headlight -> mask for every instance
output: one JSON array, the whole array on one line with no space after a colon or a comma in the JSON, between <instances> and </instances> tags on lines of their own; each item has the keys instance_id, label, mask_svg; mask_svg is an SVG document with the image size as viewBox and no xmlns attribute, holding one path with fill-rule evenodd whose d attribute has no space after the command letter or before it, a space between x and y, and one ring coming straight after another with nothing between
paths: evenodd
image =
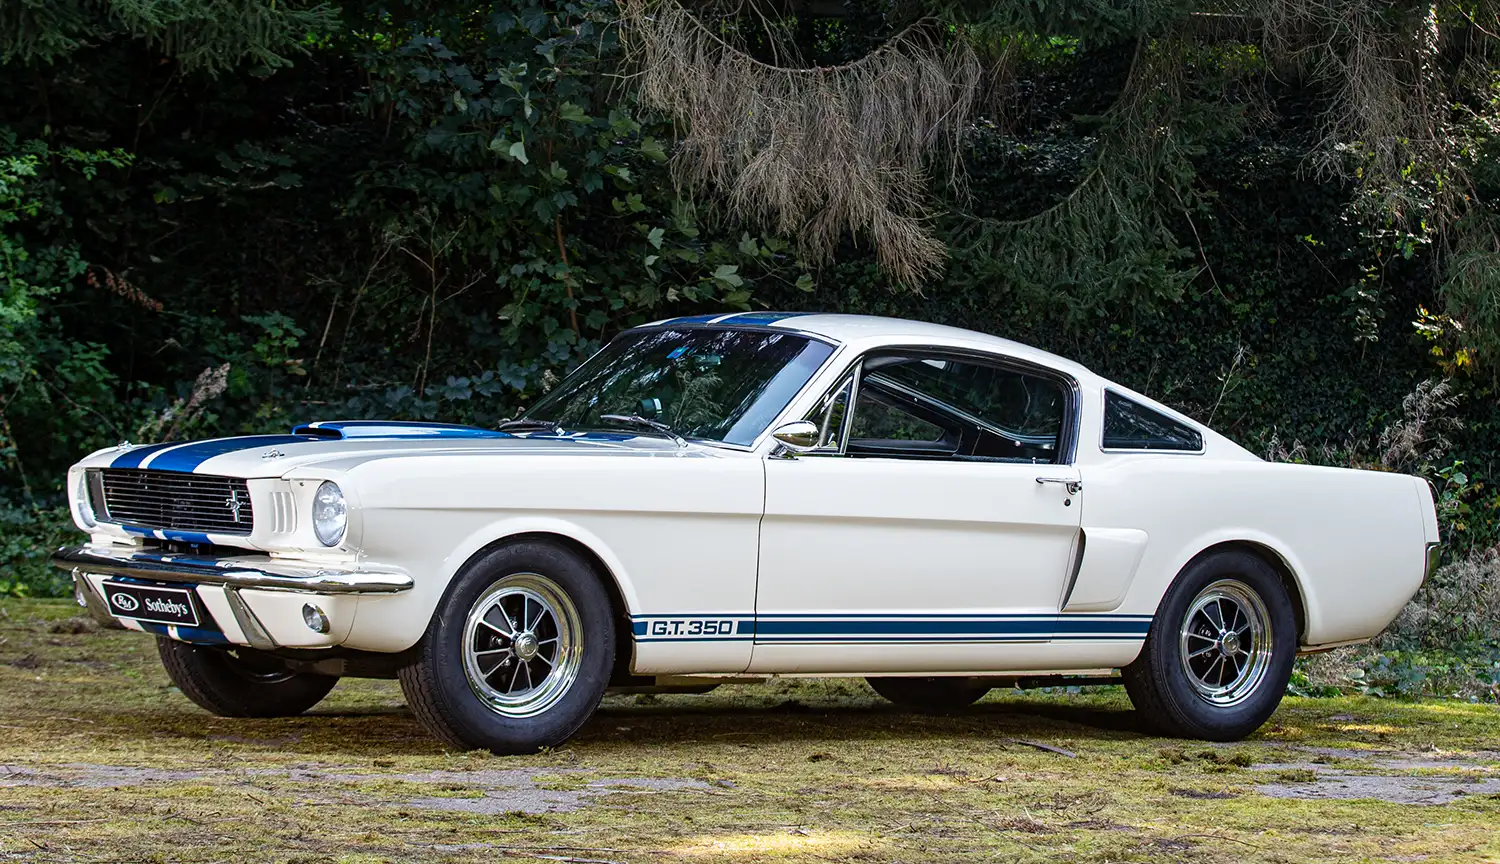
<instances>
[{"instance_id":1,"label":"headlight","mask_svg":"<svg viewBox=\"0 0 1500 864\"><path fill-rule=\"evenodd\" d=\"M336 546L341 540L345 532L347 521L347 510L343 493L336 483L329 481L321 484L316 493L313 502L313 520L315 533L320 542L327 546Z\"/></svg>"},{"instance_id":2,"label":"headlight","mask_svg":"<svg viewBox=\"0 0 1500 864\"><path fill-rule=\"evenodd\" d=\"M93 528L96 524L96 517L90 502L88 486L87 472L80 472L78 481L76 510L79 518L85 528Z\"/></svg>"}]
</instances>

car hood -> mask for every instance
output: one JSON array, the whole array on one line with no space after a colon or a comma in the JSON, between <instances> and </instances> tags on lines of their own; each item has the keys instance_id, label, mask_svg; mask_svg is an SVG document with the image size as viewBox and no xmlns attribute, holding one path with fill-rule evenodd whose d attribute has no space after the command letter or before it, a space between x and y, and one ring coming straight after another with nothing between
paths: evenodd
<instances>
[{"instance_id":1,"label":"car hood","mask_svg":"<svg viewBox=\"0 0 1500 864\"><path fill-rule=\"evenodd\" d=\"M525 455L616 457L685 456L710 456L725 453L717 448L690 444L686 449L664 438L629 431L514 435L489 429L454 425L365 421L327 421L296 426L290 434L245 436L198 441L119 446L98 451L81 462L80 467L156 470L248 478L282 477L299 468L316 465L345 469L369 459L427 456L441 454L486 457Z\"/></svg>"}]
</instances>

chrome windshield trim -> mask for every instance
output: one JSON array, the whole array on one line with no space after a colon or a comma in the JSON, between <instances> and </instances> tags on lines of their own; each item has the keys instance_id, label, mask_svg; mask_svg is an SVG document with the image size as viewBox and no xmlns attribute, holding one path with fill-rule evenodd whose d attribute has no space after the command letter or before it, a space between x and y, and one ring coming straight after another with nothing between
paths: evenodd
<instances>
[{"instance_id":1,"label":"chrome windshield trim","mask_svg":"<svg viewBox=\"0 0 1500 864\"><path fill-rule=\"evenodd\" d=\"M52 554L51 563L60 568L107 576L119 576L165 582L179 582L319 594L387 594L410 590L414 584L411 576L398 570L374 570L332 567L290 562L265 556L217 557L151 552L130 548L89 545L63 548Z\"/></svg>"}]
</instances>

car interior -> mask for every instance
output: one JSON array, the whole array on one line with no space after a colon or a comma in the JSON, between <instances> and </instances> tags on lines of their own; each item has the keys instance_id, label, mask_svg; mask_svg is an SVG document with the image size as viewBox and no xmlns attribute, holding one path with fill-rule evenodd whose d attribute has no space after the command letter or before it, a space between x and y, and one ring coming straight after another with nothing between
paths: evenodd
<instances>
[{"instance_id":1,"label":"car interior","mask_svg":"<svg viewBox=\"0 0 1500 864\"><path fill-rule=\"evenodd\" d=\"M818 422L824 438L819 449L854 457L1045 463L1054 462L1068 404L1063 386L1055 379L969 358L930 354L882 354L864 357L858 368L831 392L809 419ZM847 416L851 396L854 407L852 418Z\"/></svg>"}]
</instances>

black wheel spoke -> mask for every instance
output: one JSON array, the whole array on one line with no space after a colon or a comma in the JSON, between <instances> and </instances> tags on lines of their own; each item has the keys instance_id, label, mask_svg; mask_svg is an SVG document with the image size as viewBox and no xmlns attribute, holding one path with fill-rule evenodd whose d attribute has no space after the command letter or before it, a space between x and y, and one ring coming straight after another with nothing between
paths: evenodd
<instances>
[{"instance_id":1,"label":"black wheel spoke","mask_svg":"<svg viewBox=\"0 0 1500 864\"><path fill-rule=\"evenodd\" d=\"M515 633L513 629L504 629L488 620L489 614L487 613L485 617L480 619L478 623L483 626L503 636L509 636ZM508 626L510 622L506 618L506 623ZM504 619L503 611L501 609L502 617Z\"/></svg>"}]
</instances>

